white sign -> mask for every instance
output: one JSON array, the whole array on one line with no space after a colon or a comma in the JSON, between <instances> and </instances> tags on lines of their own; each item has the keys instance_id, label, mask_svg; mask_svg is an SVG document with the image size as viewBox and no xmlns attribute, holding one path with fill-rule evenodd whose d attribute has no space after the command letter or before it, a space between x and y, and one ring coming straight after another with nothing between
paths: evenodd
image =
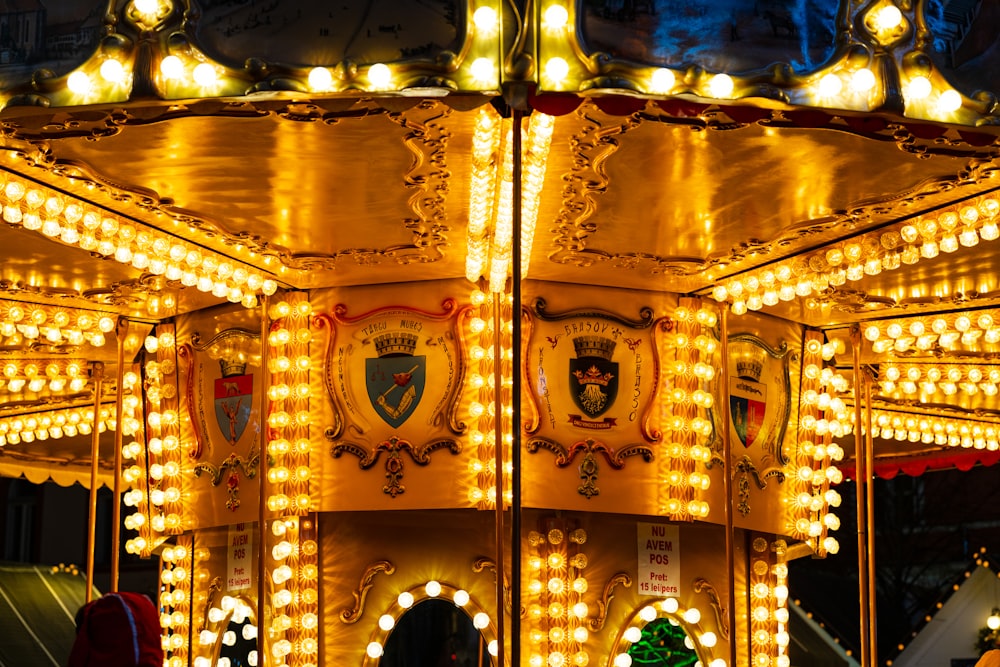
<instances>
[{"instance_id":1,"label":"white sign","mask_svg":"<svg viewBox=\"0 0 1000 667\"><path fill-rule=\"evenodd\" d=\"M638 593L642 595L662 597L676 597L680 596L679 526L655 523L638 523L637 528L638 566Z\"/></svg>"},{"instance_id":2,"label":"white sign","mask_svg":"<svg viewBox=\"0 0 1000 667\"><path fill-rule=\"evenodd\" d=\"M229 526L228 533L227 566L226 591L230 591L247 589L251 587L252 554L252 534L250 526L244 522Z\"/></svg>"}]
</instances>

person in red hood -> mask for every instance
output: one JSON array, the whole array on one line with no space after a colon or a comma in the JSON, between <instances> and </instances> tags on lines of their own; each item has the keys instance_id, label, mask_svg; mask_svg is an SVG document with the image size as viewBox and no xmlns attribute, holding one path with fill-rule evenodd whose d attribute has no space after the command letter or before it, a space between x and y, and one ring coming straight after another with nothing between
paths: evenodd
<instances>
[{"instance_id":1,"label":"person in red hood","mask_svg":"<svg viewBox=\"0 0 1000 667\"><path fill-rule=\"evenodd\" d=\"M151 600L145 595L127 592L107 594L84 605L77 614L77 633L69 658L68 667L162 667L164 658L160 634L159 615Z\"/></svg>"}]
</instances>

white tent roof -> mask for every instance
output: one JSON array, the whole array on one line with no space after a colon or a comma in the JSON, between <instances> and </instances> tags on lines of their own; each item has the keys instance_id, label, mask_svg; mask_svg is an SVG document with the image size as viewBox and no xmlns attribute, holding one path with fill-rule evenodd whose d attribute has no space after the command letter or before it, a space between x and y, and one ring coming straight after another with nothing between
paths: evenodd
<instances>
[{"instance_id":1,"label":"white tent roof","mask_svg":"<svg viewBox=\"0 0 1000 667\"><path fill-rule=\"evenodd\" d=\"M985 624L988 617L1000 598L1000 579L985 561L981 561L970 571L954 593L950 596L917 635L892 662L894 667L938 667L951 664L952 659L977 657L976 643L979 631Z\"/></svg>"}]
</instances>

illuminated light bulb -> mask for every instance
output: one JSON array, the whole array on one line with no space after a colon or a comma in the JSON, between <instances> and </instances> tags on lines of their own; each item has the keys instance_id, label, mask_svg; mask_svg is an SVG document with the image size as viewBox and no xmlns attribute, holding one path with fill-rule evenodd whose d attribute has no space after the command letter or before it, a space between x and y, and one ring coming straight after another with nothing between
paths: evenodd
<instances>
[{"instance_id":1,"label":"illuminated light bulb","mask_svg":"<svg viewBox=\"0 0 1000 667\"><path fill-rule=\"evenodd\" d=\"M906 88L907 96L913 99L923 99L930 95L932 89L932 85L930 81L926 76L919 75L910 79Z\"/></svg>"},{"instance_id":2,"label":"illuminated light bulb","mask_svg":"<svg viewBox=\"0 0 1000 667\"><path fill-rule=\"evenodd\" d=\"M376 63L369 68L368 75L369 82L374 89L385 88L389 86L391 79L391 71L388 66L382 63Z\"/></svg>"},{"instance_id":3,"label":"illuminated light bulb","mask_svg":"<svg viewBox=\"0 0 1000 667\"><path fill-rule=\"evenodd\" d=\"M642 633L640 628L633 626L629 626L623 634L623 638L627 641L634 644L641 640Z\"/></svg>"},{"instance_id":4,"label":"illuminated light bulb","mask_svg":"<svg viewBox=\"0 0 1000 667\"><path fill-rule=\"evenodd\" d=\"M821 78L819 82L819 94L824 97L834 97L840 94L843 86L843 81L839 76L833 73L828 73Z\"/></svg>"},{"instance_id":5,"label":"illuminated light bulb","mask_svg":"<svg viewBox=\"0 0 1000 667\"><path fill-rule=\"evenodd\" d=\"M482 6L477 9L473 15L473 22L477 30L486 33L492 33L497 27L498 23L496 11L492 7Z\"/></svg>"},{"instance_id":6,"label":"illuminated light bulb","mask_svg":"<svg viewBox=\"0 0 1000 667\"><path fill-rule=\"evenodd\" d=\"M195 83L202 87L210 87L216 85L218 78L218 74L215 66L207 62L203 62L196 66L193 72L193 76Z\"/></svg>"},{"instance_id":7,"label":"illuminated light bulb","mask_svg":"<svg viewBox=\"0 0 1000 667\"><path fill-rule=\"evenodd\" d=\"M952 113L962 108L963 102L961 95L952 88L941 93L937 102L937 108L944 113Z\"/></svg>"},{"instance_id":8,"label":"illuminated light bulb","mask_svg":"<svg viewBox=\"0 0 1000 667\"><path fill-rule=\"evenodd\" d=\"M473 620L473 624L479 631L489 626L490 621L489 616L483 612L479 612L474 615Z\"/></svg>"},{"instance_id":9,"label":"illuminated light bulb","mask_svg":"<svg viewBox=\"0 0 1000 667\"><path fill-rule=\"evenodd\" d=\"M551 4L545 11L543 17L543 24L547 29L554 30L558 30L562 29L568 24L569 16L567 11L564 6L557 4Z\"/></svg>"},{"instance_id":10,"label":"illuminated light bulb","mask_svg":"<svg viewBox=\"0 0 1000 667\"><path fill-rule=\"evenodd\" d=\"M691 625L696 624L700 621L701 617L701 612L696 608L693 607L688 609L683 613L683 617L686 622Z\"/></svg>"},{"instance_id":11,"label":"illuminated light bulb","mask_svg":"<svg viewBox=\"0 0 1000 667\"><path fill-rule=\"evenodd\" d=\"M613 663L613 667L631 667L632 663L632 658L629 654L625 653L620 653L614 656Z\"/></svg>"},{"instance_id":12,"label":"illuminated light bulb","mask_svg":"<svg viewBox=\"0 0 1000 667\"><path fill-rule=\"evenodd\" d=\"M876 77L870 68L860 68L854 72L851 78L851 89L858 93L866 93L872 89L876 83Z\"/></svg>"},{"instance_id":13,"label":"illuminated light bulb","mask_svg":"<svg viewBox=\"0 0 1000 667\"><path fill-rule=\"evenodd\" d=\"M873 16L873 22L877 30L891 30L897 27L902 23L903 17L899 9L894 4L886 4L879 9Z\"/></svg>"},{"instance_id":14,"label":"illuminated light bulb","mask_svg":"<svg viewBox=\"0 0 1000 667\"><path fill-rule=\"evenodd\" d=\"M440 583L434 580L426 582L425 591L428 596L433 598L439 596L441 592L441 587Z\"/></svg>"},{"instance_id":15,"label":"illuminated light bulb","mask_svg":"<svg viewBox=\"0 0 1000 667\"><path fill-rule=\"evenodd\" d=\"M555 82L562 82L567 76L569 72L569 66L566 60L560 57L554 57L547 61L544 69L546 77Z\"/></svg>"},{"instance_id":16,"label":"illuminated light bulb","mask_svg":"<svg viewBox=\"0 0 1000 667\"><path fill-rule=\"evenodd\" d=\"M162 59L159 66L160 72L167 80L178 80L184 78L184 67L183 63L179 57L175 55L169 55Z\"/></svg>"},{"instance_id":17,"label":"illuminated light bulb","mask_svg":"<svg viewBox=\"0 0 1000 667\"><path fill-rule=\"evenodd\" d=\"M123 82L125 78L125 69L121 62L113 58L109 58L102 63L100 69L100 73L103 79L110 83L117 84Z\"/></svg>"},{"instance_id":18,"label":"illuminated light bulb","mask_svg":"<svg viewBox=\"0 0 1000 667\"><path fill-rule=\"evenodd\" d=\"M78 95L87 95L92 90L92 82L89 76L85 73L81 71L75 71L67 78L67 86L70 91Z\"/></svg>"},{"instance_id":19,"label":"illuminated light bulb","mask_svg":"<svg viewBox=\"0 0 1000 667\"><path fill-rule=\"evenodd\" d=\"M720 73L711 78L708 85L708 89L711 96L720 99L730 98L732 96L735 84L733 79L728 74Z\"/></svg>"},{"instance_id":20,"label":"illuminated light bulb","mask_svg":"<svg viewBox=\"0 0 1000 667\"><path fill-rule=\"evenodd\" d=\"M675 84L676 78L672 70L665 68L658 68L652 72L651 83L651 91L655 93L666 93L673 89ZM724 301L726 298L724 293L726 288L720 286L722 293L722 298L719 298L719 293L713 294L717 301Z\"/></svg>"},{"instance_id":21,"label":"illuminated light bulb","mask_svg":"<svg viewBox=\"0 0 1000 667\"><path fill-rule=\"evenodd\" d=\"M474 81L484 84L491 85L495 85L496 79L496 68L492 59L484 57L474 59L470 67L470 73Z\"/></svg>"},{"instance_id":22,"label":"illuminated light bulb","mask_svg":"<svg viewBox=\"0 0 1000 667\"><path fill-rule=\"evenodd\" d=\"M397 598L397 603L401 608L408 609L413 605L415 600L413 595L408 592L404 592L399 594Z\"/></svg>"},{"instance_id":23,"label":"illuminated light bulb","mask_svg":"<svg viewBox=\"0 0 1000 667\"><path fill-rule=\"evenodd\" d=\"M308 78L308 84L311 90L318 92L331 90L333 86L333 76L329 69L325 67L314 67L309 71Z\"/></svg>"},{"instance_id":24,"label":"illuminated light bulb","mask_svg":"<svg viewBox=\"0 0 1000 667\"><path fill-rule=\"evenodd\" d=\"M395 625L395 621L394 617L388 614L384 614L379 618L378 623L380 629L387 632L393 629Z\"/></svg>"}]
</instances>

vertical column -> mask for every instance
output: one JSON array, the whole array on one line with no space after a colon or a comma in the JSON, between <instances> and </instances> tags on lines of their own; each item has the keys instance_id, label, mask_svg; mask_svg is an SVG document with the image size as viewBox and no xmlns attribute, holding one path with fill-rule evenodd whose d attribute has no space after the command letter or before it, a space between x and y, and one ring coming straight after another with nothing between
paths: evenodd
<instances>
[{"instance_id":1,"label":"vertical column","mask_svg":"<svg viewBox=\"0 0 1000 667\"><path fill-rule=\"evenodd\" d=\"M266 341L268 374L266 431L267 451L270 465L266 467L265 506L271 518L268 530L262 520L261 541L269 547L263 555L263 575L269 578L270 601L269 652L265 658L282 667L315 667L318 660L318 548L315 517L308 514L312 505L309 485L311 474L309 458L312 447L310 437L310 372L312 363L309 351L312 308L305 293L290 292L269 308L270 326ZM261 620L260 627L269 627Z\"/></svg>"}]
</instances>

